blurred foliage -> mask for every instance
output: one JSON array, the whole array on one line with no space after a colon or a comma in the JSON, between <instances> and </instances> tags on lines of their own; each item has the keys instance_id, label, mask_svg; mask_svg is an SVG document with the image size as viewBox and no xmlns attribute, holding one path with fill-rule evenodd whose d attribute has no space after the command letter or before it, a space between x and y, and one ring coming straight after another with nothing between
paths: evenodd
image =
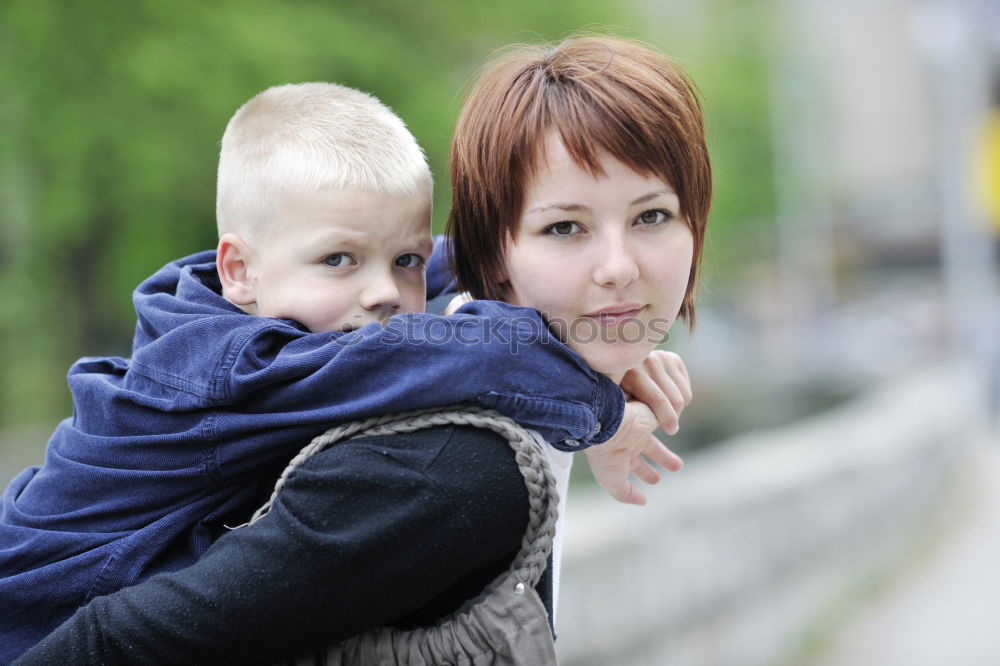
<instances>
[{"instance_id":1,"label":"blurred foliage","mask_svg":"<svg viewBox=\"0 0 1000 666\"><path fill-rule=\"evenodd\" d=\"M7 0L0 11L0 207L0 425L51 421L69 412L64 373L80 354L127 354L133 321L130 292L138 282L168 260L215 245L214 181L219 138L231 113L254 93L278 83L328 79L373 92L399 113L425 147L436 175L435 222L440 231L448 207L447 149L463 86L493 50L509 43L559 38L577 30L609 26L612 32L649 40L675 56L688 68L706 95L718 193L712 221L716 261L725 260L724 239L746 219L765 219L771 208L766 68L762 53L763 14L758 3L733 0L680 3L674 10L591 0L558 3L512 0L502 3L371 0L362 4L301 0L283 2L111 0L95 3L60 0Z\"/></svg>"}]
</instances>

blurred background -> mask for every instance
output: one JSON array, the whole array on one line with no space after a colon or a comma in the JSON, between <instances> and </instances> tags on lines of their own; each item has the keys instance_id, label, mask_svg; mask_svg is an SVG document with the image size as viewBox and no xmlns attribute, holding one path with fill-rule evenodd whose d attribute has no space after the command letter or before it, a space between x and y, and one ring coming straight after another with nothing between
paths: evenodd
<instances>
[{"instance_id":1,"label":"blurred background","mask_svg":"<svg viewBox=\"0 0 1000 666\"><path fill-rule=\"evenodd\" d=\"M284 82L331 80L372 92L400 114L426 150L435 174L435 229L441 232L448 208L447 150L463 89L492 51L510 43L555 40L577 30L604 30L645 40L677 59L703 91L716 184L695 333L675 329L670 344L688 363L697 396L669 444L688 459L687 482L670 480L662 514L642 513L645 526L663 517L662 534L681 534L692 525L725 525L749 505L745 495L679 497L685 487L724 486L734 460L769 460L754 492L771 492L761 511L790 502L831 504L803 493L834 483L826 497L858 498L867 484L877 492L852 510L882 520L868 526L851 513L801 552L830 553L830 542L872 545L842 549L834 569L802 569L810 593L789 592L781 613L746 591L794 578L772 548L759 548L761 563L722 588L714 577L727 562L700 560L705 585L677 592L678 569L662 565L687 544L682 539L650 547L650 568L663 569L673 611L649 601L640 614L616 635L634 646L630 653L598 631L608 618L566 611L561 647L565 663L765 664L770 663L891 663L861 652L836 662L837 632L848 626L845 597L867 600L878 586L854 584L886 577L928 539L916 526L975 483L961 476L981 441L997 444L996 420L1000 396L1000 316L997 255L1000 236L1000 1L647 0L495 3L370 0L366 3L109 0L98 3L10 0L0 5L0 460L0 481L6 483L23 465L40 463L49 431L72 410L64 376L71 362L83 355L128 355L134 321L130 293L137 283L169 260L215 245L214 192L218 141L233 110L261 89ZM578 515L596 516L578 529L578 553L599 552L600 506L581 501ZM912 468L862 459L868 451L891 451L904 460L924 463L884 493L886 471ZM768 620L767 631L730 616L735 603ZM794 554L795 535L781 530L766 538ZM798 480L793 496L774 495L789 480L766 476L780 472ZM815 525L815 512L806 512L801 528L785 523L799 537ZM589 564L567 564L567 590ZM571 597L562 607L594 608L600 602ZM630 598L629 582L616 579L611 593ZM620 565L621 552L613 551L601 574ZM873 551L872 533L896 535ZM989 660L951 663L1000 663L1000 638ZM972 491L965 509L987 501ZM847 436L867 418L873 429ZM701 548L717 537L698 532ZM664 637L664 624L685 633ZM978 532L996 534L996 519ZM724 514L704 514L706 502Z\"/></svg>"}]
</instances>

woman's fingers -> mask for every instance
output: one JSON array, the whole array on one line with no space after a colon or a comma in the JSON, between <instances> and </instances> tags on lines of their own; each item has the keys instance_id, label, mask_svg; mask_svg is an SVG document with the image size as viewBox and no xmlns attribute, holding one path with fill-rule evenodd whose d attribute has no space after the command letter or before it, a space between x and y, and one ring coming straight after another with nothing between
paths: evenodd
<instances>
[{"instance_id":1,"label":"woman's fingers","mask_svg":"<svg viewBox=\"0 0 1000 666\"><path fill-rule=\"evenodd\" d=\"M679 415L682 410L691 402L693 395L689 379L683 362L679 356L671 352L653 352L647 359L650 377L656 382Z\"/></svg>"},{"instance_id":2,"label":"woman's fingers","mask_svg":"<svg viewBox=\"0 0 1000 666\"><path fill-rule=\"evenodd\" d=\"M654 351L645 359L641 365L628 371L621 382L622 388L637 400L648 406L665 432L672 435L678 431L680 414L693 398L693 393L685 364L679 355L672 352Z\"/></svg>"},{"instance_id":3,"label":"woman's fingers","mask_svg":"<svg viewBox=\"0 0 1000 666\"><path fill-rule=\"evenodd\" d=\"M661 363L663 366L674 379L684 394L685 404L690 403L693 397L693 392L691 386L690 378L683 359L677 354L673 352L662 351L653 352L660 355Z\"/></svg>"},{"instance_id":4,"label":"woman's fingers","mask_svg":"<svg viewBox=\"0 0 1000 666\"><path fill-rule=\"evenodd\" d=\"M632 395L635 400L642 403L648 407L655 417L657 423L669 434L675 434L679 427L679 414L661 385L651 376L648 368L642 366L629 371L622 380L621 386Z\"/></svg>"}]
</instances>

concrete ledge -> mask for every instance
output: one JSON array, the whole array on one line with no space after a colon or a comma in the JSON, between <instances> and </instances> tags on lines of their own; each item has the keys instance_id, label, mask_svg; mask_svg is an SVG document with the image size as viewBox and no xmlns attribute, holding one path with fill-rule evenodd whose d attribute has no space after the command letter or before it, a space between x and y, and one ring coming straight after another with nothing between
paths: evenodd
<instances>
[{"instance_id":1,"label":"concrete ledge","mask_svg":"<svg viewBox=\"0 0 1000 666\"><path fill-rule=\"evenodd\" d=\"M649 493L650 504L643 509L618 505L605 496L570 497L558 624L560 661L565 666L647 664L659 666L770 665L797 652L807 627L846 590L895 562L939 497L956 459L983 426L982 399L972 374L949 368L933 368L898 378L828 413L776 430L750 434L723 442L702 455L689 458L682 473L668 477Z\"/></svg>"}]
</instances>

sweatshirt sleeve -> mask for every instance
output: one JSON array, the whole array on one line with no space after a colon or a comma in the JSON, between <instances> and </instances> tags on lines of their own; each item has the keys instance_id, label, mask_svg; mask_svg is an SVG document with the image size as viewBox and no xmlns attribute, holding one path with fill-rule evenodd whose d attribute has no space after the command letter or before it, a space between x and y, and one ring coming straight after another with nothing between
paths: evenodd
<instances>
[{"instance_id":1,"label":"sweatshirt sleeve","mask_svg":"<svg viewBox=\"0 0 1000 666\"><path fill-rule=\"evenodd\" d=\"M389 413L466 402L493 408L541 434L560 449L574 450L605 441L618 428L624 408L624 395L613 381L589 368L582 358L552 335L537 311L492 301L474 301L448 317L420 313L395 316L383 325L373 324L347 334L305 334L291 327L269 327L250 337L235 354L225 379L226 402L245 406L238 414L221 413L218 425L229 432L225 419L267 414L267 427L293 426L305 416L335 423Z\"/></svg>"},{"instance_id":2,"label":"sweatshirt sleeve","mask_svg":"<svg viewBox=\"0 0 1000 666\"><path fill-rule=\"evenodd\" d=\"M435 237L433 251L426 265L426 294L428 301L443 295L457 293L457 282L452 272L449 262L451 250L451 239L446 236L440 235Z\"/></svg>"},{"instance_id":3,"label":"sweatshirt sleeve","mask_svg":"<svg viewBox=\"0 0 1000 666\"><path fill-rule=\"evenodd\" d=\"M350 440L317 454L292 475L269 514L256 523L225 535L193 566L93 600L14 663L21 664L168 664L271 663L337 642L371 628L392 624L450 595L453 607L475 594L463 580L489 580L503 570L517 551L527 522L527 494L506 440L475 428L436 428L416 433Z\"/></svg>"}]
</instances>

